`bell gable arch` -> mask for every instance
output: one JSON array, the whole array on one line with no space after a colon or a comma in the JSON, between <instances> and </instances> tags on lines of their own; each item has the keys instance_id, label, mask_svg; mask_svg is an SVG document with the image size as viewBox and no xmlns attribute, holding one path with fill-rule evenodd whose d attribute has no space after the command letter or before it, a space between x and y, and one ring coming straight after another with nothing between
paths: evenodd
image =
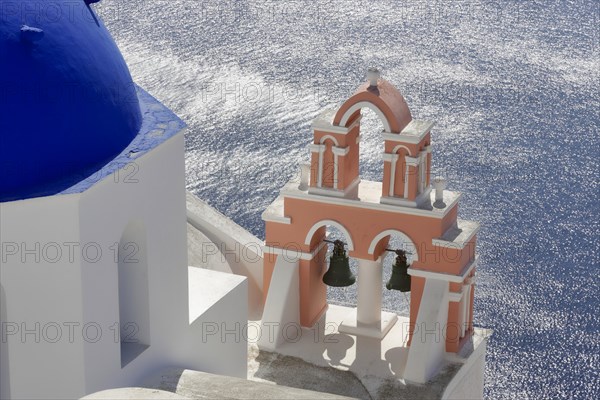
<instances>
[{"instance_id":1,"label":"bell gable arch","mask_svg":"<svg viewBox=\"0 0 600 400\"><path fill-rule=\"evenodd\" d=\"M333 121L333 125L347 127L354 120L353 116L359 110L364 107L368 107L377 113L383 124L386 132L391 133L400 133L412 120L411 114L405 99L395 87L385 80L379 78L377 87L371 86L368 81L361 85L353 96L348 99L339 109L335 115Z\"/></svg>"},{"instance_id":2,"label":"bell gable arch","mask_svg":"<svg viewBox=\"0 0 600 400\"><path fill-rule=\"evenodd\" d=\"M321 220L313 225L307 234L305 241L305 245L310 245L312 239L317 230L324 226L330 225L335 227L343 233L345 238L347 241L347 247L349 251L354 251L354 243L352 237L347 229L340 223L336 221L332 220Z\"/></svg>"},{"instance_id":3,"label":"bell gable arch","mask_svg":"<svg viewBox=\"0 0 600 400\"><path fill-rule=\"evenodd\" d=\"M413 262L419 259L417 248L411 238L403 232L399 230L395 229L389 229L380 233L372 240L370 245L368 249L368 254L373 255L375 251L377 245L387 236L396 235L400 237L404 245L404 250L411 253Z\"/></svg>"}]
</instances>

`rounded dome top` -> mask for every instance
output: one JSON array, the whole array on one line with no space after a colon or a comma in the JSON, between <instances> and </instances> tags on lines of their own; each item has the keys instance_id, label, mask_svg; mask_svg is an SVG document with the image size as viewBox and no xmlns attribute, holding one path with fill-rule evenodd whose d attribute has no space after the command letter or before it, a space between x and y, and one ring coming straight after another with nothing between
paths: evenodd
<instances>
[{"instance_id":1,"label":"rounded dome top","mask_svg":"<svg viewBox=\"0 0 600 400\"><path fill-rule=\"evenodd\" d=\"M406 101L400 92L389 82L376 76L368 78L371 80L360 85L356 91L340 108L337 112L334 118L334 125L341 125L345 126L353 121L360 109L367 104L373 105L383 113L385 128L388 132L395 133L400 133L412 120L412 116L410 110Z\"/></svg>"},{"instance_id":2,"label":"rounded dome top","mask_svg":"<svg viewBox=\"0 0 600 400\"><path fill-rule=\"evenodd\" d=\"M24 0L10 3L0 0L3 11L0 26L0 148L0 202L55 194L85 178L103 166L126 148L141 128L142 116L135 87L125 61L103 23L89 5L90 1L57 0L50 2L35 0Z\"/></svg>"}]
</instances>

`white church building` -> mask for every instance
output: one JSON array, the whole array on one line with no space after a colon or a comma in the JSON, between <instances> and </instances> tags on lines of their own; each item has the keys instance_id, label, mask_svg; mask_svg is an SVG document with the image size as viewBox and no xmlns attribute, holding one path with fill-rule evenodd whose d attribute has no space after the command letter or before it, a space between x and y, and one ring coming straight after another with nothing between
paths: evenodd
<instances>
[{"instance_id":1,"label":"white church building","mask_svg":"<svg viewBox=\"0 0 600 400\"><path fill-rule=\"evenodd\" d=\"M0 170L1 304L1 398L76 398L102 389L133 385L152 372L172 365L246 378L246 342L223 342L219 336L202 337L205 323L232 325L247 321L246 300L247 287L246 278L188 267L184 145L184 123L156 99L132 84L126 65L105 27L82 18L56 23L35 19L22 21L19 14L0 25L1 83L14 89L4 93L0 126ZM73 90L45 99L49 91L59 90L71 84Z\"/></svg>"}]
</instances>

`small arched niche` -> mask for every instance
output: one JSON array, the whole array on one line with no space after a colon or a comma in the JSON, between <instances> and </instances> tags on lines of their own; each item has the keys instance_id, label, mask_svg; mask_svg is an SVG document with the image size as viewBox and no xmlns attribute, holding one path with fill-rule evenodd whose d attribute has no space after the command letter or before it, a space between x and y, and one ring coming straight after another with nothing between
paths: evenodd
<instances>
[{"instance_id":1,"label":"small arched niche","mask_svg":"<svg viewBox=\"0 0 600 400\"><path fill-rule=\"evenodd\" d=\"M388 229L381 232L372 239L368 249L369 254L382 258L383 270L383 282L384 286L390 279L392 272L392 266L395 262L396 256L393 251L386 251L387 248L392 250L401 249L407 252L407 260L409 265L419 260L418 248L410 237L402 231L395 229ZM382 295L383 308L404 316L408 316L410 311L410 293L405 293L401 294L393 290L388 290L384 288Z\"/></svg>"},{"instance_id":2,"label":"small arched niche","mask_svg":"<svg viewBox=\"0 0 600 400\"><path fill-rule=\"evenodd\" d=\"M121 363L122 368L135 359L150 346L150 321L148 267L147 258L146 235L145 227L142 221L131 221L125 229L119 243L118 256L119 308Z\"/></svg>"},{"instance_id":3,"label":"small arched niche","mask_svg":"<svg viewBox=\"0 0 600 400\"><path fill-rule=\"evenodd\" d=\"M0 340L0 399L6 399L10 398L10 386L9 363L9 352L5 324L9 323L7 315L7 304L5 291L3 286L0 283L0 326L2 330L2 334Z\"/></svg>"}]
</instances>

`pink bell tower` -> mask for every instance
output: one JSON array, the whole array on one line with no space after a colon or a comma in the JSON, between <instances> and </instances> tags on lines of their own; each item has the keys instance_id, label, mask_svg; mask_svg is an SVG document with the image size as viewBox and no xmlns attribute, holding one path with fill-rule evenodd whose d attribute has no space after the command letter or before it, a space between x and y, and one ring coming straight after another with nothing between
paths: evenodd
<instances>
[{"instance_id":1,"label":"pink bell tower","mask_svg":"<svg viewBox=\"0 0 600 400\"><path fill-rule=\"evenodd\" d=\"M413 119L405 99L392 84L381 78L378 69L369 69L367 79L339 109L325 111L313 121L314 139L310 146L311 164L303 166L300 178L290 181L282 188L279 196L263 213L266 229L264 272L265 313L262 318L293 322L296 316L303 327L312 327L328 310L326 286L321 279L327 270L327 226L333 226L343 233L349 257L358 260L358 291L357 308L349 310L339 327L339 332L383 340L398 319L397 315L382 311L382 260L391 236L400 237L405 250L412 254L408 271L411 276L409 345L410 350L404 379L423 382L431 378L446 352L458 353L473 333L472 320L476 259L475 246L479 223L457 219L460 193L446 190L444 178L431 179L431 130L435 123ZM377 114L383 125L383 182L360 181L359 162L361 110L366 106ZM437 330L439 335L422 334Z\"/></svg>"}]
</instances>

